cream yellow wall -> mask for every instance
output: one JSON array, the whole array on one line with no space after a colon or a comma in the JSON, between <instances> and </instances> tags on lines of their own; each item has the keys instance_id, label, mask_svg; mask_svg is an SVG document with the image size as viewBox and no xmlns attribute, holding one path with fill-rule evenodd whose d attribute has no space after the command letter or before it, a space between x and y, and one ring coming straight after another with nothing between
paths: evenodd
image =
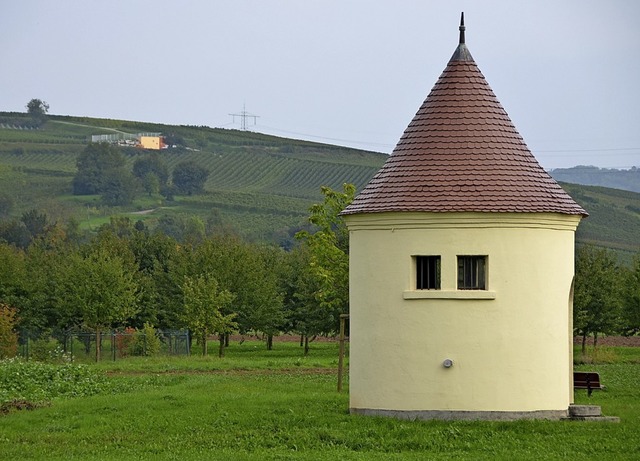
<instances>
[{"instance_id":1,"label":"cream yellow wall","mask_svg":"<svg viewBox=\"0 0 640 461\"><path fill-rule=\"evenodd\" d=\"M350 233L350 407L355 409L529 412L543 410L566 410L573 399L570 293L574 270L574 236L580 217L556 214L504 213L378 213L346 216ZM486 291L456 291L457 255L488 255L488 285ZM441 255L441 290L415 291L414 255ZM451 368L442 366L445 359L454 360Z\"/></svg>"},{"instance_id":2,"label":"cream yellow wall","mask_svg":"<svg viewBox=\"0 0 640 461\"><path fill-rule=\"evenodd\" d=\"M162 138L158 136L143 136L141 137L140 138L140 144L142 148L149 149L153 149L157 150L161 149L161 142Z\"/></svg>"}]
</instances>

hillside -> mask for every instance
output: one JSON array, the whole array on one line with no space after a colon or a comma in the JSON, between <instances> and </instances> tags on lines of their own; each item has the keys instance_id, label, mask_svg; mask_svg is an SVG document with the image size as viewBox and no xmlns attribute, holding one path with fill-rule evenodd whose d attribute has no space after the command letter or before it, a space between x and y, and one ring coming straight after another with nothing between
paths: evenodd
<instances>
[{"instance_id":1,"label":"hillside","mask_svg":"<svg viewBox=\"0 0 640 461\"><path fill-rule=\"evenodd\" d=\"M320 188L323 184L339 190L346 181L362 188L386 159L387 155L336 146L271 136L243 131L190 126L174 126L136 122L50 115L41 129L19 129L21 119L29 120L25 113L0 113L0 193L9 194L14 200L13 217L33 208L45 209L50 217L57 220L75 219L84 227L91 227L107 221L110 215L154 210L146 213L130 215L131 219L149 221L151 225L163 216L181 214L198 214L205 222L213 221L252 240L279 240L305 225L309 207L322 199ZM207 194L193 197L178 197L172 202L141 197L132 209L111 209L100 205L98 197L71 196L71 181L76 169L75 160L92 135L118 133L161 132L175 148L163 150L161 155L171 170L180 161L192 160L206 167L211 171L205 187ZM123 148L130 166L136 159L149 153L141 149Z\"/></svg>"},{"instance_id":2,"label":"hillside","mask_svg":"<svg viewBox=\"0 0 640 461\"><path fill-rule=\"evenodd\" d=\"M263 240L280 243L290 240L295 230L305 225L309 206L321 200L320 187L326 185L339 190L344 182L354 183L360 190L388 157L382 154L243 131L190 126L176 126L126 121L50 115L41 129L20 129L20 119L28 119L26 114L0 112L0 196L10 196L14 202L10 217L17 217L33 208L45 211L52 220L66 221L72 218L84 228L94 228L114 215L127 216L134 221L143 220L151 227L160 220L178 216L197 215L207 224L231 229L250 240ZM212 171L206 184L206 194L190 197L177 197L169 203L160 197L142 196L128 209L104 207L97 196L71 196L71 181L75 172L76 157L83 150L91 135L117 133L133 134L141 132L162 132L175 147L162 151L162 156L170 168L184 160L194 160ZM602 187L562 184L565 189L591 214L579 227L577 237L579 243L587 242L617 250L626 261L640 249L640 194ZM130 165L147 151L133 148L123 148Z\"/></svg>"},{"instance_id":3,"label":"hillside","mask_svg":"<svg viewBox=\"0 0 640 461\"><path fill-rule=\"evenodd\" d=\"M633 192L596 186L584 186L575 184L561 183L562 187L589 213L589 217L581 221L576 237L578 243L588 243L616 250L623 260L628 262L633 255L640 253L640 194Z\"/></svg>"},{"instance_id":4,"label":"hillside","mask_svg":"<svg viewBox=\"0 0 640 461\"><path fill-rule=\"evenodd\" d=\"M636 192L640 192L640 168L634 167L628 170L624 170L601 168L593 166L581 166L583 165L570 168L559 168L551 170L550 174L559 182L599 186Z\"/></svg>"}]
</instances>

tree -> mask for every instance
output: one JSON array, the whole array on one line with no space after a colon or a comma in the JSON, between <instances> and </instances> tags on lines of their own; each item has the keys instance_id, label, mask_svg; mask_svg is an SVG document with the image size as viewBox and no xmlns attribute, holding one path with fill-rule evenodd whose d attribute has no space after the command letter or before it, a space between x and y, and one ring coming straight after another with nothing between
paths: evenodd
<instances>
[{"instance_id":1,"label":"tree","mask_svg":"<svg viewBox=\"0 0 640 461\"><path fill-rule=\"evenodd\" d=\"M200 193L204 190L204 186L209 174L209 170L193 161L187 161L177 164L175 167L172 174L172 182L178 193L189 195Z\"/></svg>"},{"instance_id":2,"label":"tree","mask_svg":"<svg viewBox=\"0 0 640 461\"><path fill-rule=\"evenodd\" d=\"M156 175L163 185L165 186L169 178L169 170L165 161L156 153L152 153L141 158L135 160L133 164L133 172L134 176L140 179L144 178L147 174L152 173Z\"/></svg>"},{"instance_id":3,"label":"tree","mask_svg":"<svg viewBox=\"0 0 640 461\"><path fill-rule=\"evenodd\" d=\"M230 333L237 325L233 320L236 314L222 314L235 297L228 290L220 290L218 283L211 274L203 274L192 277L186 277L182 286L184 297L184 305L183 318L190 329L202 344L202 354L207 356L207 339L210 334L218 333L222 339L226 333ZM224 353L224 343L221 338L219 352L221 358Z\"/></svg>"},{"instance_id":4,"label":"tree","mask_svg":"<svg viewBox=\"0 0 640 461\"><path fill-rule=\"evenodd\" d=\"M69 264L71 254L76 251L72 246L64 243L54 246L49 245L43 239L28 247L25 270L28 275L25 285L26 296L24 301L17 305L20 309L20 326L22 330L37 332L56 330L65 330L73 324L73 314L69 311L68 306L61 301L60 292L66 269Z\"/></svg>"},{"instance_id":5,"label":"tree","mask_svg":"<svg viewBox=\"0 0 640 461\"><path fill-rule=\"evenodd\" d=\"M34 116L41 116L47 114L49 109L49 105L45 101L35 98L29 101L26 106L28 114Z\"/></svg>"},{"instance_id":6,"label":"tree","mask_svg":"<svg viewBox=\"0 0 640 461\"><path fill-rule=\"evenodd\" d=\"M0 222L0 240L14 245L20 248L26 249L31 242L31 235L23 222L15 219L5 222Z\"/></svg>"},{"instance_id":7,"label":"tree","mask_svg":"<svg viewBox=\"0 0 640 461\"><path fill-rule=\"evenodd\" d=\"M301 336L301 345L304 345L304 354L308 356L310 338L316 335L333 332L336 328L336 322L335 313L321 306L317 294L320 289L319 280L312 268L312 255L308 246L303 245L296 248L288 254L290 271L285 297L285 309L287 324L286 330L295 332Z\"/></svg>"},{"instance_id":8,"label":"tree","mask_svg":"<svg viewBox=\"0 0 640 461\"><path fill-rule=\"evenodd\" d=\"M344 253L347 254L349 245L349 233L345 223L340 214L354 199L356 190L354 185L346 183L343 186L343 192L335 191L326 186L321 187L321 191L324 196L323 203L311 205L310 212L309 222L319 228L318 234L324 234L330 237L331 243ZM309 232L302 231L299 235L304 238Z\"/></svg>"},{"instance_id":9,"label":"tree","mask_svg":"<svg viewBox=\"0 0 640 461\"><path fill-rule=\"evenodd\" d=\"M83 239L88 231L81 230L79 221L73 216L67 219L65 227L65 232L67 240L74 243L79 244Z\"/></svg>"},{"instance_id":10,"label":"tree","mask_svg":"<svg viewBox=\"0 0 640 461\"><path fill-rule=\"evenodd\" d=\"M9 305L21 308L21 317L23 317L23 308L28 299L27 286L28 288L31 274L27 278L26 259L25 251L1 242L0 247L0 305Z\"/></svg>"},{"instance_id":11,"label":"tree","mask_svg":"<svg viewBox=\"0 0 640 461\"><path fill-rule=\"evenodd\" d=\"M147 173L142 179L143 186L149 197L160 193L161 188L160 187L160 181L155 173Z\"/></svg>"},{"instance_id":12,"label":"tree","mask_svg":"<svg viewBox=\"0 0 640 461\"><path fill-rule=\"evenodd\" d=\"M210 237L206 240L195 250L190 258L190 273L198 274L203 272L213 274L221 287L234 294L235 298L227 313L235 313L239 331L243 333L253 330L275 335L274 324L281 324L282 312L282 296L280 292L278 278L274 271L268 265L269 257L266 252L253 245L243 242L235 236L224 235Z\"/></svg>"},{"instance_id":13,"label":"tree","mask_svg":"<svg viewBox=\"0 0 640 461\"><path fill-rule=\"evenodd\" d=\"M342 192L334 191L328 187L321 188L324 198L323 204L314 204L310 209L311 214L309 220L313 224L319 229L315 233L301 231L296 234L297 238L304 241L310 249L309 276L316 280L307 280L306 287L313 287L313 294L320 307L326 311L326 315L331 316L337 330L339 319L339 314L348 312L348 301L349 297L348 280L349 261L348 256L348 229L339 214L348 205L352 202L355 196L355 187L351 184L344 184Z\"/></svg>"},{"instance_id":14,"label":"tree","mask_svg":"<svg viewBox=\"0 0 640 461\"><path fill-rule=\"evenodd\" d=\"M84 325L96 332L96 361L100 360L100 335L103 329L108 328L114 323L123 322L134 315L138 309L138 301L140 294L132 273L128 269L121 257L110 255L108 251L98 249L84 257L78 253L71 254L58 291L58 298L61 305L67 307L77 319L81 319Z\"/></svg>"},{"instance_id":15,"label":"tree","mask_svg":"<svg viewBox=\"0 0 640 461\"><path fill-rule=\"evenodd\" d=\"M138 231L133 233L127 242L134 256L139 283L143 288L140 303L140 311L136 316L134 324L140 326L146 321L151 323L163 329L174 329L184 326L179 316L183 305L183 299L180 286L184 279L183 271L181 270L182 262L179 258L177 242L173 238L158 232L150 234L144 231Z\"/></svg>"},{"instance_id":16,"label":"tree","mask_svg":"<svg viewBox=\"0 0 640 461\"><path fill-rule=\"evenodd\" d=\"M165 142L169 147L184 146L185 144L184 138L178 134L174 132L169 132L164 135Z\"/></svg>"},{"instance_id":17,"label":"tree","mask_svg":"<svg viewBox=\"0 0 640 461\"><path fill-rule=\"evenodd\" d=\"M8 217L14 206L14 202L13 198L9 195L5 193L0 193L0 218L4 218Z\"/></svg>"},{"instance_id":18,"label":"tree","mask_svg":"<svg viewBox=\"0 0 640 461\"><path fill-rule=\"evenodd\" d=\"M45 101L35 98L29 101L26 106L27 112L32 118L37 125L41 125L46 119L46 115L49 109L49 105Z\"/></svg>"},{"instance_id":19,"label":"tree","mask_svg":"<svg viewBox=\"0 0 640 461\"><path fill-rule=\"evenodd\" d=\"M90 143L78 157L76 162L77 172L73 180L73 191L74 195L89 195L101 193L103 187L104 181L111 171L120 169L124 167L125 161L123 156L118 149L106 143Z\"/></svg>"},{"instance_id":20,"label":"tree","mask_svg":"<svg viewBox=\"0 0 640 461\"><path fill-rule=\"evenodd\" d=\"M141 181L146 191L151 195L165 189L167 185L169 177L169 170L167 165L157 153L153 153L142 158L135 160L133 166L133 175Z\"/></svg>"},{"instance_id":21,"label":"tree","mask_svg":"<svg viewBox=\"0 0 640 461\"><path fill-rule=\"evenodd\" d=\"M20 248L26 249L36 238L45 238L47 234L55 230L55 225L50 225L46 214L34 209L24 213L19 220L15 219L7 221L0 222L0 239L12 244Z\"/></svg>"},{"instance_id":22,"label":"tree","mask_svg":"<svg viewBox=\"0 0 640 461\"><path fill-rule=\"evenodd\" d=\"M625 271L623 289L624 305L622 315L622 333L626 335L634 335L640 333L640 253L634 259L632 267Z\"/></svg>"},{"instance_id":23,"label":"tree","mask_svg":"<svg viewBox=\"0 0 640 461\"><path fill-rule=\"evenodd\" d=\"M268 351L273 349L273 337L286 330L286 320L284 306L284 295L286 288L286 279L290 274L288 264L287 255L281 248L262 246L256 248L263 279L260 283L261 289L261 294L259 298L259 304L254 306L250 314L250 322L254 329L266 333L266 345Z\"/></svg>"},{"instance_id":24,"label":"tree","mask_svg":"<svg viewBox=\"0 0 640 461\"><path fill-rule=\"evenodd\" d=\"M18 336L15 329L18 320L17 315L17 310L6 304L0 302L0 359L13 357L17 354Z\"/></svg>"},{"instance_id":25,"label":"tree","mask_svg":"<svg viewBox=\"0 0 640 461\"><path fill-rule=\"evenodd\" d=\"M98 230L98 238L107 236L121 238L131 236L135 232L133 223L129 217L123 216L111 216L108 223L101 225Z\"/></svg>"},{"instance_id":26,"label":"tree","mask_svg":"<svg viewBox=\"0 0 640 461\"><path fill-rule=\"evenodd\" d=\"M620 321L621 296L620 291L620 272L614 254L606 249L598 249L589 245L585 245L578 248L576 255L576 264L574 294L574 329L582 338L582 351L585 352L587 336L593 335L595 348L597 345L597 338L600 333L608 334L615 333L619 327Z\"/></svg>"},{"instance_id":27,"label":"tree","mask_svg":"<svg viewBox=\"0 0 640 461\"><path fill-rule=\"evenodd\" d=\"M73 195L82 195L103 194L103 200L110 205L119 205L131 203L135 192L135 185L130 173L125 168L125 158L117 147L106 143L90 143L79 156L76 163L77 172L73 180Z\"/></svg>"},{"instance_id":28,"label":"tree","mask_svg":"<svg viewBox=\"0 0 640 461\"><path fill-rule=\"evenodd\" d=\"M163 215L158 220L156 231L160 232L175 239L180 242L193 244L201 242L205 236L205 226L202 220L197 216L181 214Z\"/></svg>"},{"instance_id":29,"label":"tree","mask_svg":"<svg viewBox=\"0 0 640 461\"><path fill-rule=\"evenodd\" d=\"M111 206L127 205L132 203L136 194L136 186L135 182L130 174L123 170L118 171L113 171L106 175L103 182L101 193L101 198L104 203Z\"/></svg>"},{"instance_id":30,"label":"tree","mask_svg":"<svg viewBox=\"0 0 640 461\"><path fill-rule=\"evenodd\" d=\"M34 237L44 234L47 228L48 222L48 218L46 214L39 211L35 209L29 211L22 214L21 220L33 238Z\"/></svg>"}]
</instances>

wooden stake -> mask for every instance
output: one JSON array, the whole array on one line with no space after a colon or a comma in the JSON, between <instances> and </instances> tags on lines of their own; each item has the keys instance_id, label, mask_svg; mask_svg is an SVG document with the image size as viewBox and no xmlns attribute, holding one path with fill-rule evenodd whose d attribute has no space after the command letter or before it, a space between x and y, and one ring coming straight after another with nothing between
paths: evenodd
<instances>
[{"instance_id":1,"label":"wooden stake","mask_svg":"<svg viewBox=\"0 0 640 461\"><path fill-rule=\"evenodd\" d=\"M349 318L349 314L340 314L340 324L339 347L338 375L337 391L340 392L342 391L343 369L344 356L345 352L345 321Z\"/></svg>"}]
</instances>

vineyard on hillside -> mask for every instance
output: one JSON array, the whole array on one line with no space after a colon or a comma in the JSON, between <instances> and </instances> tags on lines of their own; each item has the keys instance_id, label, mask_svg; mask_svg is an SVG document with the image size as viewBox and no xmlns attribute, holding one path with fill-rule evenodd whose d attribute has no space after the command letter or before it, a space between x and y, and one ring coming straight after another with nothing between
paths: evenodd
<instances>
[{"instance_id":1,"label":"vineyard on hillside","mask_svg":"<svg viewBox=\"0 0 640 461\"><path fill-rule=\"evenodd\" d=\"M47 122L39 129L20 129L19 122L26 114L0 114L0 193L10 196L14 204L13 217L34 208L45 210L50 218L63 222L73 218L84 228L92 229L109 220L110 216L119 215L153 224L163 219L192 215L200 216L204 222L213 222L250 240L289 241L296 230L306 225L309 206L323 199L319 189L324 186L340 189L344 183L354 183L361 189L385 161L386 155L327 145L239 131L187 126L170 126L135 122L77 117L50 116ZM176 197L171 201L141 195L128 209L105 207L97 196L73 196L71 184L76 171L76 160L93 134L133 133L158 132L169 137L173 146L159 153L171 172L181 162L192 161L210 171L203 194L192 197ZM129 169L138 158L148 155L149 151L125 146L122 150ZM10 120L13 125L3 124L3 120Z\"/></svg>"},{"instance_id":2,"label":"vineyard on hillside","mask_svg":"<svg viewBox=\"0 0 640 461\"><path fill-rule=\"evenodd\" d=\"M384 163L387 155L337 146L283 138L245 131L192 126L176 126L130 121L51 115L43 126L37 129L20 129L20 120L27 120L27 114L0 112L0 194L14 200L10 217L16 217L33 208L45 211L51 219L64 222L72 218L84 228L94 229L114 216L123 216L153 224L164 218L196 215L251 240L278 242L291 239L296 230L306 225L309 206L322 200L321 186L341 189L344 183L353 183L359 191ZM132 206L125 208L104 206L98 196L73 196L71 184L76 170L76 160L94 134L133 133L158 132L169 138L172 147L160 152L170 171L182 161L192 161L210 170L204 194L191 197L179 196L168 202L159 196L149 197L141 193ZM640 249L640 194L607 188L564 184L565 188L591 215L578 226L577 241L614 249L627 260ZM123 149L128 168L149 151L128 147Z\"/></svg>"}]
</instances>

